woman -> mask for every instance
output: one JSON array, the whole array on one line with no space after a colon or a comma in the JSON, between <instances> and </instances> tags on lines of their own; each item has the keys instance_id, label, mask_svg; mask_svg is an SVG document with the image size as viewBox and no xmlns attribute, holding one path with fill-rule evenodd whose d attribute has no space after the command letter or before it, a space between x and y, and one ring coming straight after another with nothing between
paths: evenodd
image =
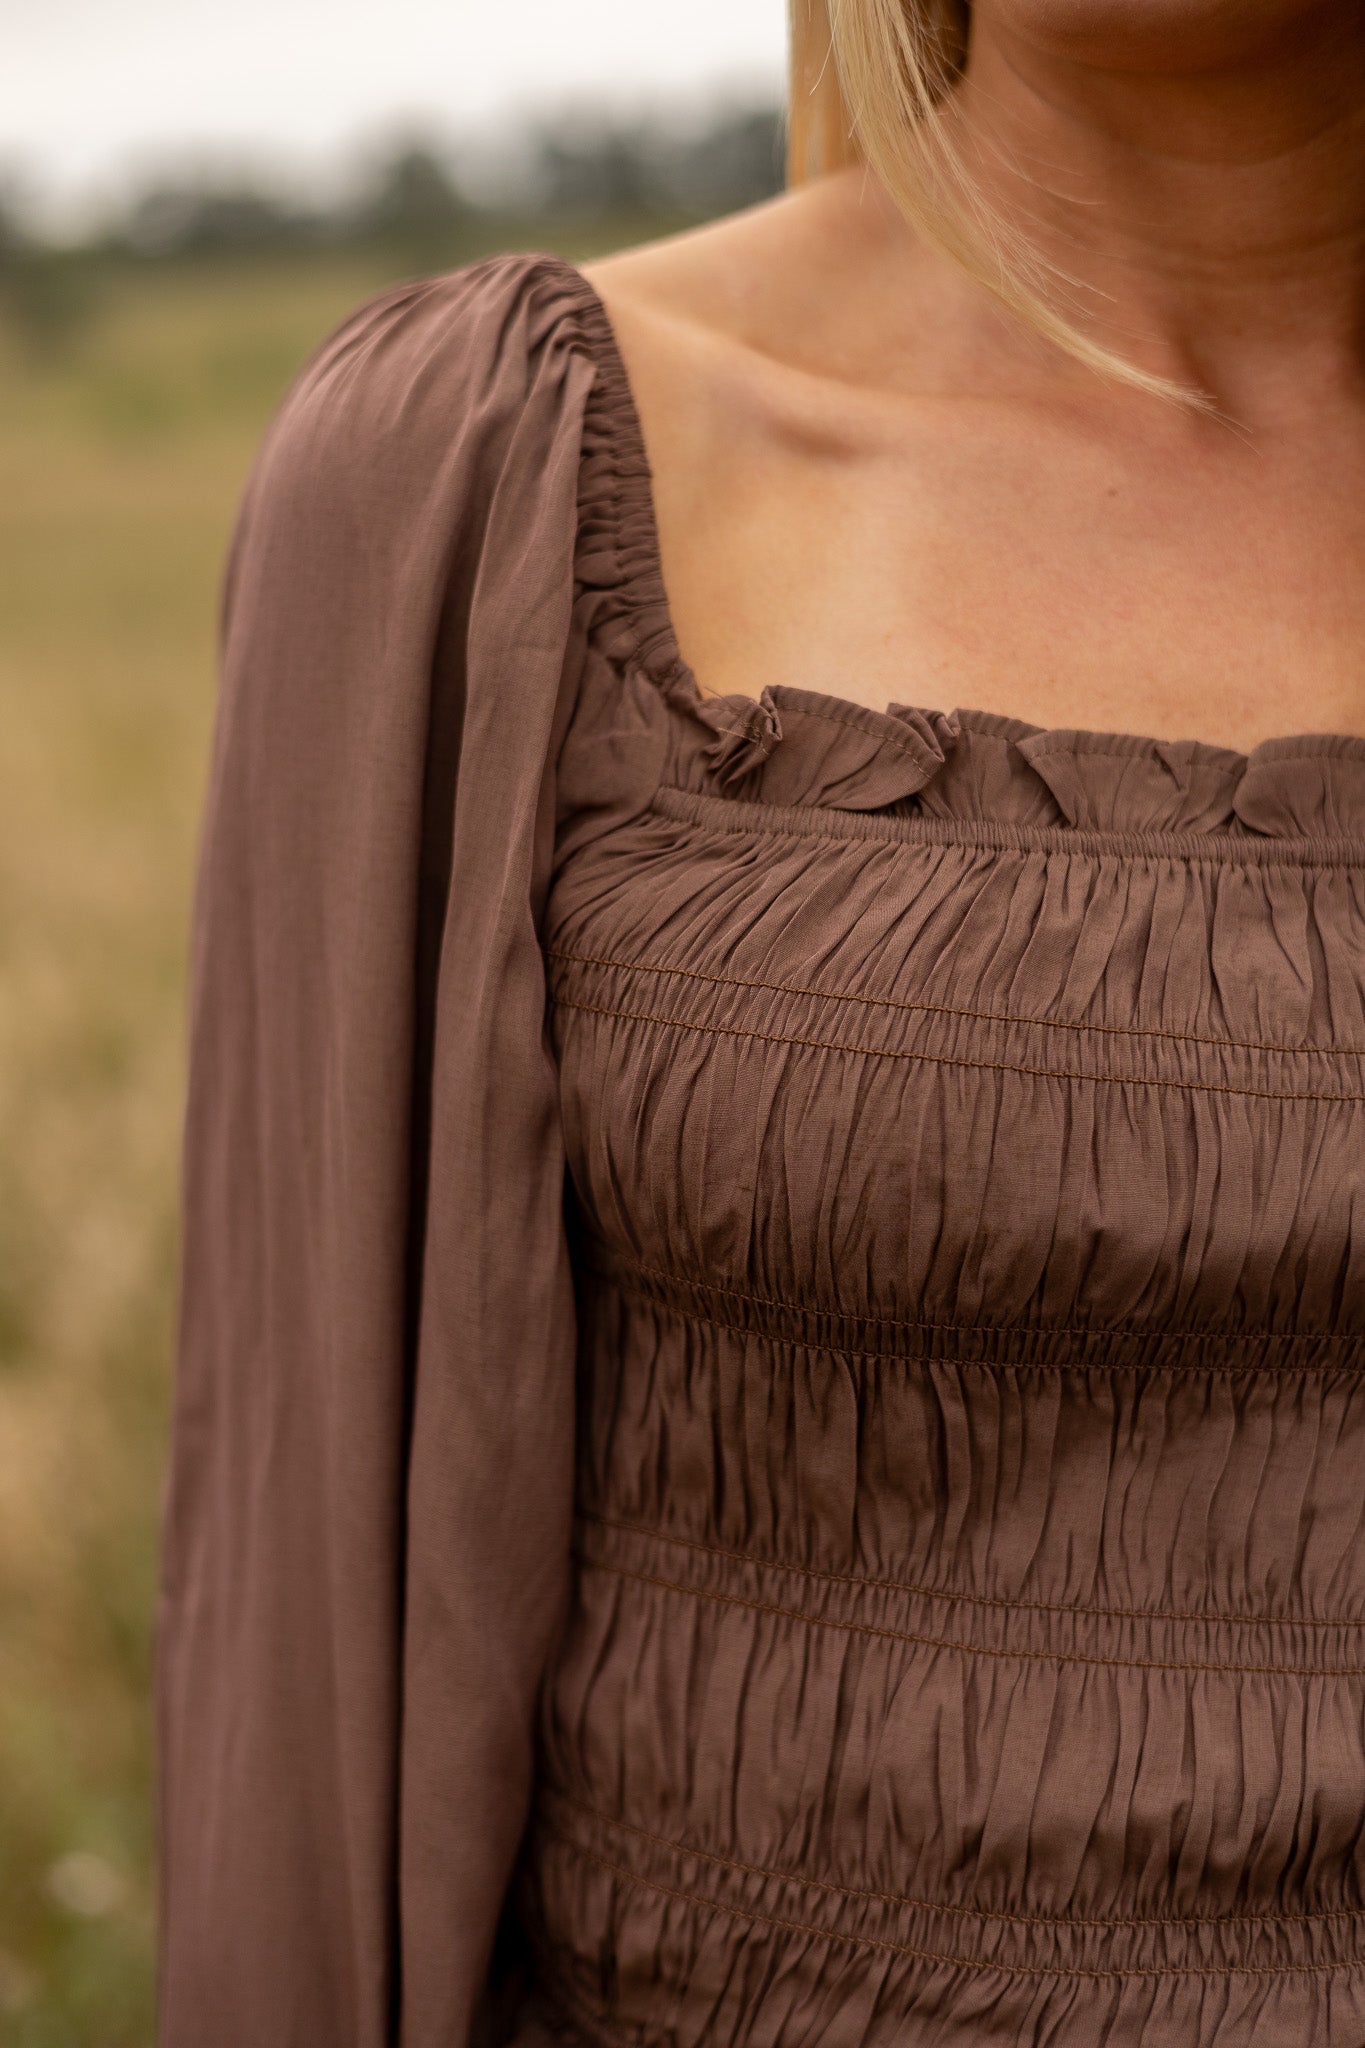
<instances>
[{"instance_id":1,"label":"woman","mask_svg":"<svg viewBox=\"0 0 1365 2048\"><path fill-rule=\"evenodd\" d=\"M476 2042L1251 2047L1365 2041L1365 1400L1365 582L1364 578L1365 18L1342 0L977 0L969 21L840 0L833 59L804 5L796 20L792 189L767 206L580 270L549 254L499 256L389 293L355 313L309 364L274 423L245 496L226 584L221 701L196 903L178 1377L159 1628L163 2041L173 2048L457 2048Z\"/></svg>"}]
</instances>

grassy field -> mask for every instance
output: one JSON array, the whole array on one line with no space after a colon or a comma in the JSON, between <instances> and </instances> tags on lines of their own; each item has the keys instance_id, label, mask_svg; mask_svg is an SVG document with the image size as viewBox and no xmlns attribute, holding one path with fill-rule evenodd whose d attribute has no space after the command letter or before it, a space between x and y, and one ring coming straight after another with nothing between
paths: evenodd
<instances>
[{"instance_id":1,"label":"grassy field","mask_svg":"<svg viewBox=\"0 0 1365 2048\"><path fill-rule=\"evenodd\" d=\"M0 2039L10 2048L146 2048L152 2037L153 1895L149 1681L150 1632L173 1325L186 929L213 702L215 609L224 542L253 447L289 376L323 333L356 302L410 268L375 255L109 273L55 355L0 327L0 1064ZM576 254L641 233L638 223L609 237L517 241Z\"/></svg>"}]
</instances>

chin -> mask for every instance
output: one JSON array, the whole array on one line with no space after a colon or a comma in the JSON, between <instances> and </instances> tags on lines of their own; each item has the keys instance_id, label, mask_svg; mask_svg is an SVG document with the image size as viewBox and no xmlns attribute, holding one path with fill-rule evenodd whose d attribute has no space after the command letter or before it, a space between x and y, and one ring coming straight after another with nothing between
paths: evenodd
<instances>
[{"instance_id":1,"label":"chin","mask_svg":"<svg viewBox=\"0 0 1365 2048\"><path fill-rule=\"evenodd\" d=\"M1330 39L1336 28L1346 37L1359 28L1356 0L1236 0L977 0L976 16L990 15L1013 38L1055 57L1102 68L1164 72L1224 68L1302 55L1305 39Z\"/></svg>"}]
</instances>

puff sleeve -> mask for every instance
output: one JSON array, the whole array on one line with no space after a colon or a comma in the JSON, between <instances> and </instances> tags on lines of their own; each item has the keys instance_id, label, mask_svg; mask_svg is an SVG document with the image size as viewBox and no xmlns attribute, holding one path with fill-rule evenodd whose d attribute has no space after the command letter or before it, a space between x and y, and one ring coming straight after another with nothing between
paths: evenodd
<instances>
[{"instance_id":1,"label":"puff sleeve","mask_svg":"<svg viewBox=\"0 0 1365 2048\"><path fill-rule=\"evenodd\" d=\"M535 1698L568 1592L575 1304L563 1226L564 1164L537 926L553 856L555 755L574 697L573 558L580 426L591 366L558 342L553 274L534 258L501 256L388 292L353 313L301 372L262 444L239 511L224 581L218 703L193 895L174 1392L155 1636L161 2048L463 2048L484 2026L491 1952L530 1796Z\"/></svg>"}]
</instances>

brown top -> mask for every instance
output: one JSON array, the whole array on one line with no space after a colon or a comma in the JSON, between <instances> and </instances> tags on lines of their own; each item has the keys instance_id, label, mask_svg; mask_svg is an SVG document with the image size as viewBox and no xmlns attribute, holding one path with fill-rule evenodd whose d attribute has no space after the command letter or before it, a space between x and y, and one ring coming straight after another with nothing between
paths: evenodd
<instances>
[{"instance_id":1,"label":"brown top","mask_svg":"<svg viewBox=\"0 0 1365 2048\"><path fill-rule=\"evenodd\" d=\"M881 714L797 685L706 700L679 654L665 601L644 443L605 309L581 274L553 255L509 255L392 291L355 313L311 360L273 424L247 489L226 585L221 696L195 904L177 1388L158 1630L163 2043L180 2048L454 2048L479 2040L712 2048L1249 2047L1365 2038L1365 739L1301 735L1238 751L898 705Z\"/></svg>"}]
</instances>

